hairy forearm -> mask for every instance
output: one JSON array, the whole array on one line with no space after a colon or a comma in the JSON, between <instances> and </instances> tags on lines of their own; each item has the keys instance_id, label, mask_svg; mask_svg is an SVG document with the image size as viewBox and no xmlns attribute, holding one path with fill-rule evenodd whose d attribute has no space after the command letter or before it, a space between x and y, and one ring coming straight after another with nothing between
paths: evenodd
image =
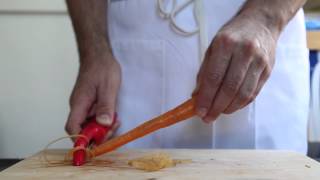
<instances>
[{"instance_id":1,"label":"hairy forearm","mask_svg":"<svg viewBox=\"0 0 320 180\"><path fill-rule=\"evenodd\" d=\"M107 0L66 0L69 12L72 22L76 36L79 52L80 57L84 57L90 55L91 53L95 53L101 51L106 51L106 50L111 52L108 38L107 33L108 35L107 28L107 17L106 19L107 11Z\"/></svg>"},{"instance_id":2,"label":"hairy forearm","mask_svg":"<svg viewBox=\"0 0 320 180\"><path fill-rule=\"evenodd\" d=\"M303 6L306 1L307 0L247 0L247 1L239 12L237 16L249 16L256 19L262 23L272 32L275 37L278 37L281 32L286 25L293 17L299 9Z\"/></svg>"}]
</instances>

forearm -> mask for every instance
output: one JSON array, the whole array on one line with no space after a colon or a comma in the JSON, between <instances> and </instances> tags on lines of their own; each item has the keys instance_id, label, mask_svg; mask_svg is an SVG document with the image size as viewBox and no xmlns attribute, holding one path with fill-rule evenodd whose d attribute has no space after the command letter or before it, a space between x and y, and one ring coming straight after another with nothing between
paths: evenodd
<instances>
[{"instance_id":1,"label":"forearm","mask_svg":"<svg viewBox=\"0 0 320 180\"><path fill-rule=\"evenodd\" d=\"M253 18L257 20L268 28L275 38L277 38L283 29L286 25L293 17L296 13L304 4L307 0L248 0L244 5L240 11L239 10L238 16L245 16Z\"/></svg>"},{"instance_id":2,"label":"forearm","mask_svg":"<svg viewBox=\"0 0 320 180\"><path fill-rule=\"evenodd\" d=\"M107 34L108 34L107 29L107 17L106 19L107 11L107 0L66 0L69 12L71 18L75 33L77 41L79 52L80 57L84 57L89 56L93 53L104 51L109 51L111 54L111 50Z\"/></svg>"}]
</instances>

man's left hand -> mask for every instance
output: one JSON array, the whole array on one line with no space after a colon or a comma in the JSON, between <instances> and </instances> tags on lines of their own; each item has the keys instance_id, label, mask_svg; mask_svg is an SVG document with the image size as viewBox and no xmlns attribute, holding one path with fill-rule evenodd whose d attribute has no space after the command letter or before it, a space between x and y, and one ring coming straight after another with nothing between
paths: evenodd
<instances>
[{"instance_id":1,"label":"man's left hand","mask_svg":"<svg viewBox=\"0 0 320 180\"><path fill-rule=\"evenodd\" d=\"M241 15L234 18L219 31L208 48L202 65L199 72L197 82L197 88L194 94L198 94L196 104L197 114L206 122L210 122L216 119L222 113L228 114L237 111L253 101L265 83L269 76L273 67L275 59L276 39L273 33L262 23L257 20L256 17L242 16Z\"/></svg>"}]
</instances>

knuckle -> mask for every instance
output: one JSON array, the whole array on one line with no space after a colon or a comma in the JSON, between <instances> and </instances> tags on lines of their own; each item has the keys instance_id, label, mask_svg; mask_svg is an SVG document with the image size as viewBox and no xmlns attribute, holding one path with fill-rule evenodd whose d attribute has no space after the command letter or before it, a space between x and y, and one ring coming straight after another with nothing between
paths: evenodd
<instances>
[{"instance_id":1,"label":"knuckle","mask_svg":"<svg viewBox=\"0 0 320 180\"><path fill-rule=\"evenodd\" d=\"M69 134L71 134L72 130L71 125L70 127L69 123L66 123L65 128L64 126L65 131Z\"/></svg>"},{"instance_id":2,"label":"knuckle","mask_svg":"<svg viewBox=\"0 0 320 180\"><path fill-rule=\"evenodd\" d=\"M202 91L201 93L199 93L196 99L196 108L198 109L203 107L207 107L209 103L208 102L206 96Z\"/></svg>"},{"instance_id":3,"label":"knuckle","mask_svg":"<svg viewBox=\"0 0 320 180\"><path fill-rule=\"evenodd\" d=\"M247 101L243 102L239 108L239 109L243 108L247 106L252 102L254 101L254 99L252 95Z\"/></svg>"},{"instance_id":4,"label":"knuckle","mask_svg":"<svg viewBox=\"0 0 320 180\"><path fill-rule=\"evenodd\" d=\"M82 96L78 95L80 94L74 91L71 95L69 99L69 103L70 107L71 107L76 104L78 103L76 102L78 102L80 97Z\"/></svg>"},{"instance_id":5,"label":"knuckle","mask_svg":"<svg viewBox=\"0 0 320 180\"><path fill-rule=\"evenodd\" d=\"M259 88L254 92L253 97L254 97L253 99L254 101L255 97L259 94L260 90L260 88Z\"/></svg>"},{"instance_id":6,"label":"knuckle","mask_svg":"<svg viewBox=\"0 0 320 180\"><path fill-rule=\"evenodd\" d=\"M225 114L231 114L235 111L233 110L228 110L230 111L226 111Z\"/></svg>"},{"instance_id":7,"label":"knuckle","mask_svg":"<svg viewBox=\"0 0 320 180\"><path fill-rule=\"evenodd\" d=\"M270 76L271 75L272 67L271 67L267 65L264 69L260 77L259 83L262 83L262 85L265 83Z\"/></svg>"},{"instance_id":8,"label":"knuckle","mask_svg":"<svg viewBox=\"0 0 320 180\"><path fill-rule=\"evenodd\" d=\"M199 109L203 108L207 108L209 107L211 103L211 99L208 93L204 91L200 91L200 92L197 97L196 100L196 108Z\"/></svg>"},{"instance_id":9,"label":"knuckle","mask_svg":"<svg viewBox=\"0 0 320 180\"><path fill-rule=\"evenodd\" d=\"M218 36L218 40L223 46L224 47L229 47L236 43L235 37L234 39L230 34L226 33L220 33L216 36Z\"/></svg>"},{"instance_id":10,"label":"knuckle","mask_svg":"<svg viewBox=\"0 0 320 180\"><path fill-rule=\"evenodd\" d=\"M226 107L225 107L224 103L222 103L217 101L215 102L214 102L209 111L207 115L207 117L211 119L215 119L223 112Z\"/></svg>"},{"instance_id":11,"label":"knuckle","mask_svg":"<svg viewBox=\"0 0 320 180\"><path fill-rule=\"evenodd\" d=\"M89 101L93 99L94 99L96 90L95 86L89 83L85 83L83 82L81 83L77 82L70 96L69 101L69 105L71 106L80 102L85 101Z\"/></svg>"},{"instance_id":12,"label":"knuckle","mask_svg":"<svg viewBox=\"0 0 320 180\"><path fill-rule=\"evenodd\" d=\"M74 91L76 92L72 93L69 99L69 103L70 107L72 107L78 104L85 102L91 102L94 98L95 94L88 91L89 92L83 91Z\"/></svg>"},{"instance_id":13,"label":"knuckle","mask_svg":"<svg viewBox=\"0 0 320 180\"><path fill-rule=\"evenodd\" d=\"M254 95L252 95L249 99L248 103L246 104L249 104L254 101L256 96Z\"/></svg>"},{"instance_id":14,"label":"knuckle","mask_svg":"<svg viewBox=\"0 0 320 180\"><path fill-rule=\"evenodd\" d=\"M220 109L217 105L213 105L210 109L207 115L207 116L212 118L216 116L218 115L216 114L219 114Z\"/></svg>"},{"instance_id":15,"label":"knuckle","mask_svg":"<svg viewBox=\"0 0 320 180\"><path fill-rule=\"evenodd\" d=\"M97 106L96 113L98 114L102 113L109 112L112 110L111 106L107 103L99 103Z\"/></svg>"},{"instance_id":16,"label":"knuckle","mask_svg":"<svg viewBox=\"0 0 320 180\"><path fill-rule=\"evenodd\" d=\"M210 122L214 121L214 117L212 116L207 116L206 119L207 122Z\"/></svg>"},{"instance_id":17,"label":"knuckle","mask_svg":"<svg viewBox=\"0 0 320 180\"><path fill-rule=\"evenodd\" d=\"M235 109L228 109L224 111L224 114L231 114L236 111L235 110Z\"/></svg>"},{"instance_id":18,"label":"knuckle","mask_svg":"<svg viewBox=\"0 0 320 180\"><path fill-rule=\"evenodd\" d=\"M265 70L265 76L266 78L270 76L272 69L270 66L267 66Z\"/></svg>"},{"instance_id":19,"label":"knuckle","mask_svg":"<svg viewBox=\"0 0 320 180\"><path fill-rule=\"evenodd\" d=\"M236 77L234 78L227 79L226 82L225 80L223 87L222 85L222 90L225 94L229 95L233 95L236 94L237 91L240 85L240 78Z\"/></svg>"},{"instance_id":20,"label":"knuckle","mask_svg":"<svg viewBox=\"0 0 320 180\"><path fill-rule=\"evenodd\" d=\"M259 55L255 63L257 67L258 68L262 68L266 66L267 64L267 60L266 56L263 55Z\"/></svg>"},{"instance_id":21,"label":"knuckle","mask_svg":"<svg viewBox=\"0 0 320 180\"><path fill-rule=\"evenodd\" d=\"M213 114L209 114L203 119L207 122L213 122L217 117L216 118Z\"/></svg>"},{"instance_id":22,"label":"knuckle","mask_svg":"<svg viewBox=\"0 0 320 180\"><path fill-rule=\"evenodd\" d=\"M247 40L244 40L242 44L243 44L244 51L244 53L245 51L247 56L251 56L253 55L259 50L260 46L258 42L259 41L254 40L250 40L246 39Z\"/></svg>"},{"instance_id":23,"label":"knuckle","mask_svg":"<svg viewBox=\"0 0 320 180\"><path fill-rule=\"evenodd\" d=\"M206 78L209 84L212 85L216 86L219 85L221 80L222 80L222 75L223 77L222 73L215 71L210 71L206 73L208 74L207 75Z\"/></svg>"},{"instance_id":24,"label":"knuckle","mask_svg":"<svg viewBox=\"0 0 320 180\"><path fill-rule=\"evenodd\" d=\"M76 105L77 97L73 94L72 94L69 99L69 106L72 107L75 103Z\"/></svg>"},{"instance_id":25,"label":"knuckle","mask_svg":"<svg viewBox=\"0 0 320 180\"><path fill-rule=\"evenodd\" d=\"M241 90L239 94L239 104L244 103L242 102L246 102L250 100L252 95L251 96L251 91L249 90Z\"/></svg>"},{"instance_id":26,"label":"knuckle","mask_svg":"<svg viewBox=\"0 0 320 180\"><path fill-rule=\"evenodd\" d=\"M76 93L75 89L74 89L71 94L69 98L69 102L70 108L74 103L74 102L76 99Z\"/></svg>"}]
</instances>

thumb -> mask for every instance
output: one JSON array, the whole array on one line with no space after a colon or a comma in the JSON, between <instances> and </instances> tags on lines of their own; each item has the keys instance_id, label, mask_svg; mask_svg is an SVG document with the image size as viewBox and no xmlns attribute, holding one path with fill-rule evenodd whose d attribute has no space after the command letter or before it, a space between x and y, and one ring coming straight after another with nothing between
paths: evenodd
<instances>
[{"instance_id":1,"label":"thumb","mask_svg":"<svg viewBox=\"0 0 320 180\"><path fill-rule=\"evenodd\" d=\"M96 111L96 118L97 122L101 124L106 126L110 126L113 122L114 115L116 103L117 90L112 88L100 88L99 87L98 92Z\"/></svg>"}]
</instances>

